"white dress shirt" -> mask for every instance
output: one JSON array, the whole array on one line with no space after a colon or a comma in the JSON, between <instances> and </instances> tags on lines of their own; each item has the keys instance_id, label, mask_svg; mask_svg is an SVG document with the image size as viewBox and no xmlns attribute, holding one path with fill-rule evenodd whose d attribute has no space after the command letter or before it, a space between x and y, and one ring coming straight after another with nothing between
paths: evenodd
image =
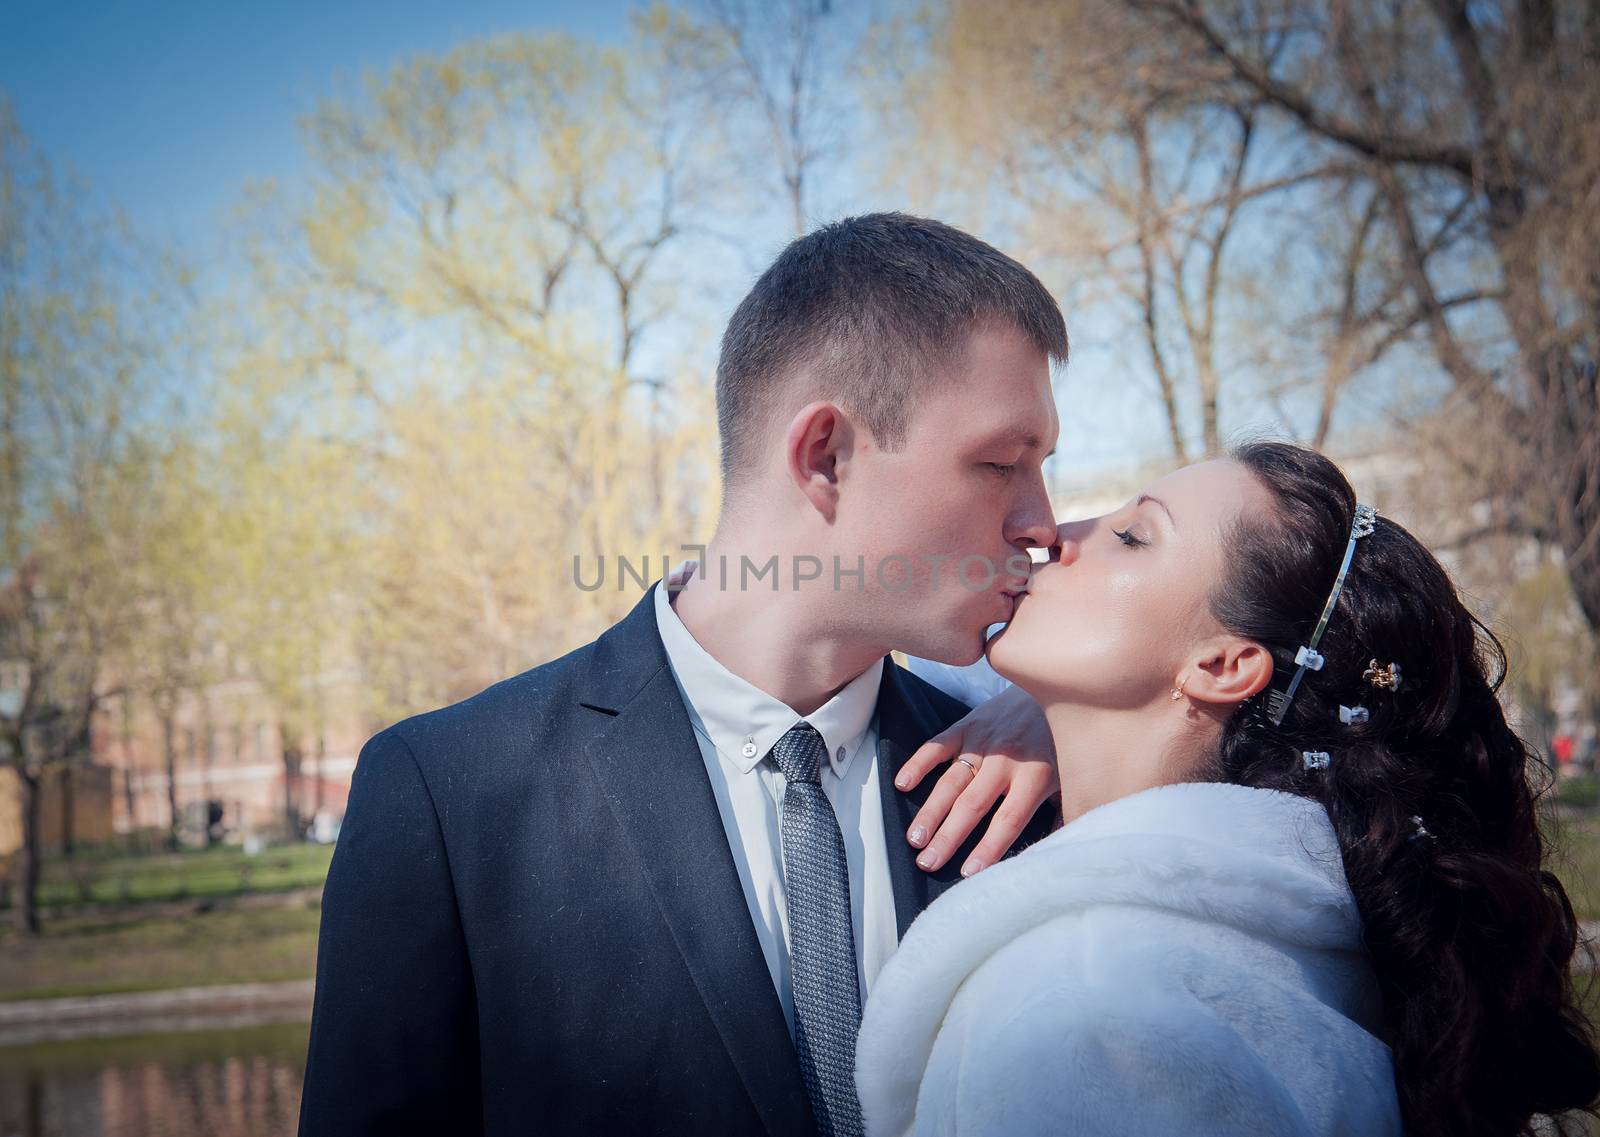
<instances>
[{"instance_id":1,"label":"white dress shirt","mask_svg":"<svg viewBox=\"0 0 1600 1137\"><path fill-rule=\"evenodd\" d=\"M844 844L849 881L858 983L863 1002L881 967L898 944L898 926L887 860L877 757L876 706L884 662L880 659L814 712L805 716L727 670L694 639L674 610L665 587L655 587L655 611L659 632L697 739L754 927L792 1034L793 1008L779 814L786 780L767 755L782 735L802 720L814 727L826 743L828 760L820 771L821 788L835 810Z\"/></svg>"}]
</instances>

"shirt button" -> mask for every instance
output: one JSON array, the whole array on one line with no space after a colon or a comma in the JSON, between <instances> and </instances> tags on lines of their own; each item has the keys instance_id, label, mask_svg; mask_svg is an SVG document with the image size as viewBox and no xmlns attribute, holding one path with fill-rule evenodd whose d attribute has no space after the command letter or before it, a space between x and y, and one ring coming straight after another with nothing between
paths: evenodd
<instances>
[{"instance_id":1,"label":"shirt button","mask_svg":"<svg viewBox=\"0 0 1600 1137\"><path fill-rule=\"evenodd\" d=\"M742 755L747 758L755 756L757 752L756 744L753 739L747 739L742 748Z\"/></svg>"}]
</instances>

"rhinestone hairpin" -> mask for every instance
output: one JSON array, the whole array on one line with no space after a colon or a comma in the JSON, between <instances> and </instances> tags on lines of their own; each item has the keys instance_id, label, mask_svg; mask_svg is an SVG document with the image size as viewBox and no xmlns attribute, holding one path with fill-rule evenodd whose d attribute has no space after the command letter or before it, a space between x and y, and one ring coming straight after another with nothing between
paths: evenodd
<instances>
[{"instance_id":1,"label":"rhinestone hairpin","mask_svg":"<svg viewBox=\"0 0 1600 1137\"><path fill-rule=\"evenodd\" d=\"M1401 683L1401 669L1397 663L1380 664L1377 659L1372 659L1362 675L1362 679L1377 688L1397 691Z\"/></svg>"}]
</instances>

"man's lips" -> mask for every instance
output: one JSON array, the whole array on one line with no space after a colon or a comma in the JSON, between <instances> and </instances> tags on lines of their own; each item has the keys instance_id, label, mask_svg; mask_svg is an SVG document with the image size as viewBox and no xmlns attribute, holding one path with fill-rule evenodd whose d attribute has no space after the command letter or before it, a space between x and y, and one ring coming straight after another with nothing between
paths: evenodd
<instances>
[{"instance_id":1,"label":"man's lips","mask_svg":"<svg viewBox=\"0 0 1600 1137\"><path fill-rule=\"evenodd\" d=\"M1007 581L1007 586L1000 591L1004 594L1015 598L1027 594L1035 583L1031 573L1028 578L1023 580L1017 580L1013 577Z\"/></svg>"},{"instance_id":2,"label":"man's lips","mask_svg":"<svg viewBox=\"0 0 1600 1137\"><path fill-rule=\"evenodd\" d=\"M1029 580L1011 585L1001 590L1001 595L1007 598L1009 607L1014 615L1022 599L1030 594L1035 583L1031 576Z\"/></svg>"},{"instance_id":3,"label":"man's lips","mask_svg":"<svg viewBox=\"0 0 1600 1137\"><path fill-rule=\"evenodd\" d=\"M1035 562L1032 567L1026 579L1017 582L1002 590L1007 595L1018 599L1032 592L1037 583L1039 571L1049 562Z\"/></svg>"}]
</instances>

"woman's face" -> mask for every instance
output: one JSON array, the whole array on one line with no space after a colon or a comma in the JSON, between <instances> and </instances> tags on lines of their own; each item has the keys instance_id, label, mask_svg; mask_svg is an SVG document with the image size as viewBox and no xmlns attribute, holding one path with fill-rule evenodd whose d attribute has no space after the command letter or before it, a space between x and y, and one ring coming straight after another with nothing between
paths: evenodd
<instances>
[{"instance_id":1,"label":"woman's face","mask_svg":"<svg viewBox=\"0 0 1600 1137\"><path fill-rule=\"evenodd\" d=\"M1268 509L1268 494L1244 467L1227 458L1187 466L1153 483L1123 507L1105 516L1061 525L1050 559L1038 568L1008 627L991 639L985 652L996 670L1045 704L1065 702L1114 709L1134 709L1167 699L1202 643L1225 633L1210 612L1208 601L1223 568L1223 537L1242 511Z\"/></svg>"}]
</instances>

